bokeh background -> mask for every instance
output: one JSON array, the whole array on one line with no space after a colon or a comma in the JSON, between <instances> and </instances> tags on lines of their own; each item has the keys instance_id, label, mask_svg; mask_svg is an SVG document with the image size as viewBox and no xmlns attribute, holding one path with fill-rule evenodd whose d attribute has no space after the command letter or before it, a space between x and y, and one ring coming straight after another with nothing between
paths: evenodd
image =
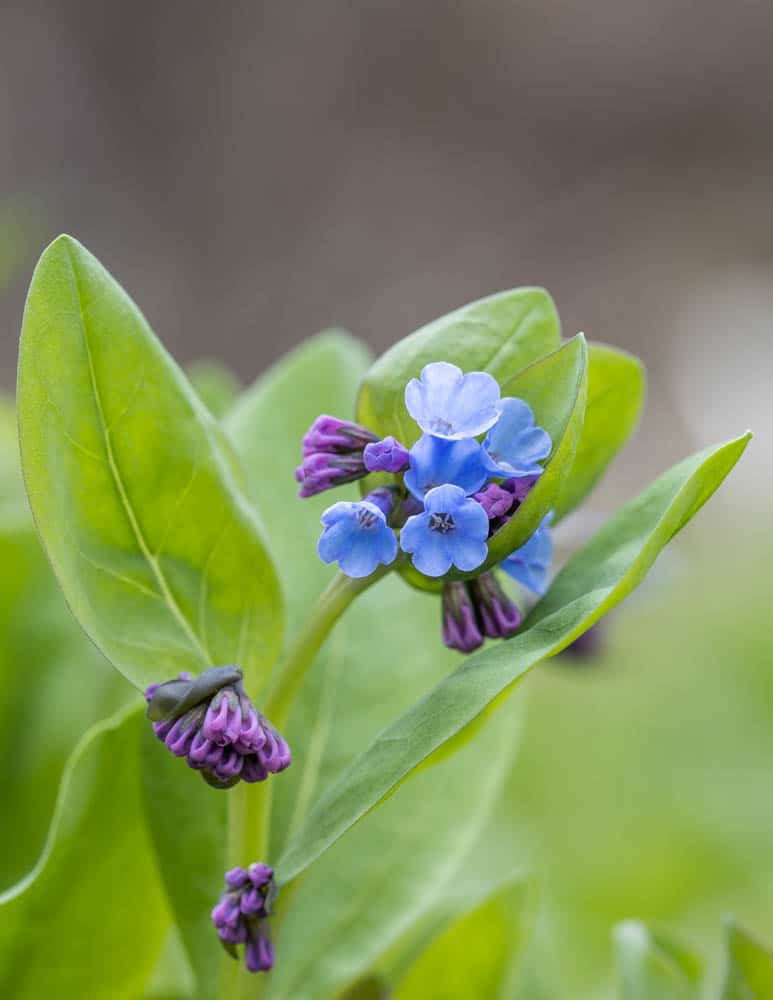
<instances>
[{"instance_id":1,"label":"bokeh background","mask_svg":"<svg viewBox=\"0 0 773 1000\"><path fill-rule=\"evenodd\" d=\"M230 4L7 0L0 4L0 387L12 392L21 309L31 269L41 248L61 230L77 236L120 278L179 361L215 355L248 383L282 354L322 327L341 324L380 351L433 317L489 292L520 284L543 284L554 294L568 335L577 331L640 354L650 373L650 398L640 432L591 502L601 515L688 451L752 427L758 435L732 480L664 560L649 587L614 618L602 658L584 667L548 666L529 681L531 710L509 805L521 824L515 840L537 860L550 901L542 918L546 950L562 968L545 996L602 997L609 979L611 923L632 915L666 923L716 956L720 916L733 911L773 944L773 638L770 633L773 479L773 118L773 6L749 0L671 3L440 0Z\"/></svg>"}]
</instances>

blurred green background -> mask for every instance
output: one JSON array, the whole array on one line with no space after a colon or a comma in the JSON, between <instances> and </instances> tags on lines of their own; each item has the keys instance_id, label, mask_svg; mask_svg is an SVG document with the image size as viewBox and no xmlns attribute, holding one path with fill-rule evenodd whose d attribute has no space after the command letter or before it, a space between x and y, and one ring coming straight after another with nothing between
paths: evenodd
<instances>
[{"instance_id":1,"label":"blurred green background","mask_svg":"<svg viewBox=\"0 0 773 1000\"><path fill-rule=\"evenodd\" d=\"M773 141L769 58L773 10L761 4L503 3L381 3L306 5L145 5L85 2L27 4L11 0L0 9L0 382L8 395L0 411L0 735L4 759L14 758L1 829L0 880L5 887L29 869L40 852L66 755L83 729L125 701L128 690L74 626L42 556L22 497L16 464L12 388L23 295L38 251L61 229L81 237L128 286L169 348L182 362L217 354L247 382L295 343L337 321L379 350L435 315L500 287L539 282L554 292L568 335L578 330L641 355L650 371L650 402L639 434L590 502L600 517L687 451L752 427L758 435L732 479L657 565L650 584L613 615L598 658L544 663L518 691L529 705L521 747L497 816L516 860L532 867L541 893L529 961L537 969L529 996L597 999L611 995L613 923L634 916L667 928L703 953L719 976L720 918L731 912L773 942L773 801L768 792L773 749L773 644L769 624L773 451L768 430L773 412ZM211 372L212 408L230 392ZM24 705L42 697L34 723Z\"/></svg>"}]
</instances>

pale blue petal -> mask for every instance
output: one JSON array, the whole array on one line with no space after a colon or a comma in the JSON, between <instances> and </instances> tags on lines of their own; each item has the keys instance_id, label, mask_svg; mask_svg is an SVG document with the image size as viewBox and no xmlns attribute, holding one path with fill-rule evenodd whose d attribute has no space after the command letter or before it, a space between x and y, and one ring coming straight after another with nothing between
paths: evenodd
<instances>
[{"instance_id":1,"label":"pale blue petal","mask_svg":"<svg viewBox=\"0 0 773 1000\"><path fill-rule=\"evenodd\" d=\"M530 406L523 400L510 397L500 401L500 420L485 437L484 446L488 460L487 467L490 474L509 477L539 474L543 470L539 463L549 456L552 446L550 435L542 428L535 426L535 418Z\"/></svg>"},{"instance_id":2,"label":"pale blue petal","mask_svg":"<svg viewBox=\"0 0 773 1000\"><path fill-rule=\"evenodd\" d=\"M488 549L485 539L482 540L473 536L468 536L460 532L453 532L447 536L450 546L453 563L459 570L468 572L477 568L487 559Z\"/></svg>"},{"instance_id":3,"label":"pale blue petal","mask_svg":"<svg viewBox=\"0 0 773 1000\"><path fill-rule=\"evenodd\" d=\"M425 433L410 451L409 468L405 475L405 485L417 499L422 499L427 491L438 486L449 483L458 486L468 495L480 489L488 477L484 452L479 443L473 439L455 441L444 440Z\"/></svg>"},{"instance_id":4,"label":"pale blue petal","mask_svg":"<svg viewBox=\"0 0 773 1000\"><path fill-rule=\"evenodd\" d=\"M540 596L546 591L549 581L549 574L553 551L552 533L550 526L553 516L552 511L546 517L535 532L527 542L502 562L501 566L514 580Z\"/></svg>"},{"instance_id":5,"label":"pale blue petal","mask_svg":"<svg viewBox=\"0 0 773 1000\"><path fill-rule=\"evenodd\" d=\"M412 379L406 387L405 402L409 413L425 433L450 440L473 438L491 428L499 418L498 404L500 391L498 385L490 374L482 372L475 372L464 375L458 367L444 362L436 362L426 366L422 371L420 380Z\"/></svg>"}]
</instances>

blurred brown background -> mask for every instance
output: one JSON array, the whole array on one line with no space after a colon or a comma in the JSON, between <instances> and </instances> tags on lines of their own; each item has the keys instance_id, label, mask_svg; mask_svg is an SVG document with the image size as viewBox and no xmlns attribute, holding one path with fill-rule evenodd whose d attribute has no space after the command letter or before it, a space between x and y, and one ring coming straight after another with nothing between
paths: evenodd
<instances>
[{"instance_id":1,"label":"blurred brown background","mask_svg":"<svg viewBox=\"0 0 773 1000\"><path fill-rule=\"evenodd\" d=\"M577 331L639 352L651 370L651 396L644 428L617 476L619 492L628 494L688 449L755 425L760 433L743 478L762 506L772 483L766 439L773 355L773 4L758 2L492 2L488 0L444 2L209 3L4 0L0 5L0 385L11 388L25 286L39 249L59 231L72 232L100 257L137 299L165 343L181 361L215 354L249 380L284 351L323 326L341 323L380 350L429 319L475 297L516 284L543 283L556 297L567 334Z\"/></svg>"}]
</instances>

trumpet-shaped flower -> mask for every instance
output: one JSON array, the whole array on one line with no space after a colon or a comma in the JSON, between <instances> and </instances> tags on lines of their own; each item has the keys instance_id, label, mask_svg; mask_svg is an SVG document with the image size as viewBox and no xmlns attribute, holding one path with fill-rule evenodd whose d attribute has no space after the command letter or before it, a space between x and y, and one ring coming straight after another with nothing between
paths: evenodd
<instances>
[{"instance_id":1,"label":"trumpet-shaped flower","mask_svg":"<svg viewBox=\"0 0 773 1000\"><path fill-rule=\"evenodd\" d=\"M381 564L390 564L397 556L397 540L393 530L389 527L384 511L375 503L367 499L357 502L337 502L323 513L321 520L324 529L318 543L318 553L324 563L337 562L342 572L351 577L358 578L368 576Z\"/></svg>"},{"instance_id":2,"label":"trumpet-shaped flower","mask_svg":"<svg viewBox=\"0 0 773 1000\"><path fill-rule=\"evenodd\" d=\"M444 576L453 565L466 573L479 567L486 560L489 519L483 507L476 501L467 497L464 490L457 486L448 484L431 489L424 498L425 511L409 518L402 529L400 539L401 548L412 555L413 565L421 572L432 577Z\"/></svg>"},{"instance_id":3,"label":"trumpet-shaped flower","mask_svg":"<svg viewBox=\"0 0 773 1000\"><path fill-rule=\"evenodd\" d=\"M421 500L429 490L442 485L451 484L460 488L468 495L478 491L489 476L486 466L486 456L477 440L445 440L425 433L410 451L409 468L404 477L405 485L416 498Z\"/></svg>"},{"instance_id":4,"label":"trumpet-shaped flower","mask_svg":"<svg viewBox=\"0 0 773 1000\"><path fill-rule=\"evenodd\" d=\"M550 435L542 428L536 426L533 411L525 401L515 398L504 398L499 405L501 415L498 422L488 433L483 443L487 459L487 468L491 475L506 478L539 475L543 470L541 463L549 456L552 445Z\"/></svg>"},{"instance_id":5,"label":"trumpet-shaped flower","mask_svg":"<svg viewBox=\"0 0 773 1000\"><path fill-rule=\"evenodd\" d=\"M451 440L473 438L491 428L499 418L498 404L500 397L499 385L492 376L483 372L473 372L465 374L455 365L444 362L437 362L426 365L422 370L420 379L412 379L405 389L405 403L410 415L425 433Z\"/></svg>"}]
</instances>

